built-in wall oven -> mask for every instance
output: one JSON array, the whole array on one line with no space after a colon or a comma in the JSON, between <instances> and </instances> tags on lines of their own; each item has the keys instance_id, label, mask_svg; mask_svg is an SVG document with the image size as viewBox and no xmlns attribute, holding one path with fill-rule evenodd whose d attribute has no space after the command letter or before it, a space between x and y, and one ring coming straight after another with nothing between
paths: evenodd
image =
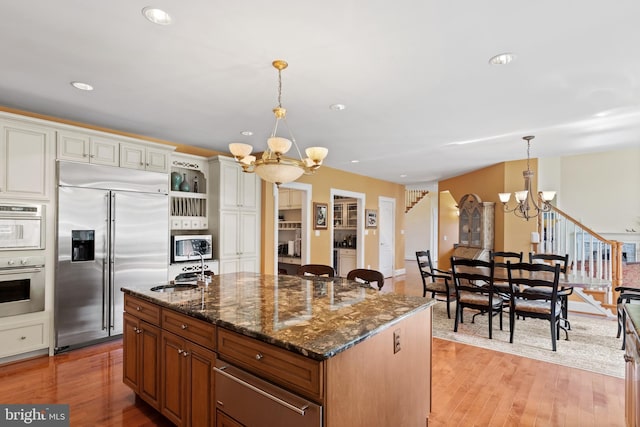
<instances>
[{"instance_id":1,"label":"built-in wall oven","mask_svg":"<svg viewBox=\"0 0 640 427\"><path fill-rule=\"evenodd\" d=\"M14 256L0 257L0 317L4 317L42 311L44 310L45 278L44 265L45 257L39 256Z\"/></svg>"},{"instance_id":2,"label":"built-in wall oven","mask_svg":"<svg viewBox=\"0 0 640 427\"><path fill-rule=\"evenodd\" d=\"M44 206L33 204L0 204L0 251L17 250L25 250L44 249L44 228L43 224L44 212Z\"/></svg>"}]
</instances>

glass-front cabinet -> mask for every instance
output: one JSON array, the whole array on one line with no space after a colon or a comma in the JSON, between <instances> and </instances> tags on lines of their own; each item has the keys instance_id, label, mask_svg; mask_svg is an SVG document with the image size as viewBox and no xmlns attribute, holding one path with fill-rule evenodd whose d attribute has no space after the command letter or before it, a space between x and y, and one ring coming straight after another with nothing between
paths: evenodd
<instances>
[{"instance_id":1,"label":"glass-front cabinet","mask_svg":"<svg viewBox=\"0 0 640 427\"><path fill-rule=\"evenodd\" d=\"M482 202L478 196L474 194L468 194L462 197L458 205L460 213L459 216L459 245L469 247L480 248L488 250L492 250L494 241L494 202Z\"/></svg>"}]
</instances>

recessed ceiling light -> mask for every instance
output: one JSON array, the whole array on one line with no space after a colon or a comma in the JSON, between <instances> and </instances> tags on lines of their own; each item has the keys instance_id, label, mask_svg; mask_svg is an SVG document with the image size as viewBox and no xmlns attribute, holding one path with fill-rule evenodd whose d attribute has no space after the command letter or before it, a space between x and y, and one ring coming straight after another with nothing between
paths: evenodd
<instances>
[{"instance_id":1,"label":"recessed ceiling light","mask_svg":"<svg viewBox=\"0 0 640 427\"><path fill-rule=\"evenodd\" d=\"M345 109L347 107L343 104L332 104L331 106L330 104L330 109L336 111L340 111Z\"/></svg>"},{"instance_id":2,"label":"recessed ceiling light","mask_svg":"<svg viewBox=\"0 0 640 427\"><path fill-rule=\"evenodd\" d=\"M89 84L81 82L75 81L70 83L72 84L71 85L77 89L85 91L90 91L94 90L93 86Z\"/></svg>"},{"instance_id":3,"label":"recessed ceiling light","mask_svg":"<svg viewBox=\"0 0 640 427\"><path fill-rule=\"evenodd\" d=\"M358 163L361 161L357 160L351 160L351 163Z\"/></svg>"},{"instance_id":4,"label":"recessed ceiling light","mask_svg":"<svg viewBox=\"0 0 640 427\"><path fill-rule=\"evenodd\" d=\"M253 134L253 132L251 131L240 131L241 135L248 136L252 136Z\"/></svg>"},{"instance_id":5,"label":"recessed ceiling light","mask_svg":"<svg viewBox=\"0 0 640 427\"><path fill-rule=\"evenodd\" d=\"M162 25L169 25L172 23L172 19L170 15L166 12L160 9L155 8L151 7L146 7L141 10L146 19L155 24Z\"/></svg>"},{"instance_id":6,"label":"recessed ceiling light","mask_svg":"<svg viewBox=\"0 0 640 427\"><path fill-rule=\"evenodd\" d=\"M489 60L489 64L494 65L505 65L511 62L515 59L515 54L511 53L503 53L494 56Z\"/></svg>"}]
</instances>

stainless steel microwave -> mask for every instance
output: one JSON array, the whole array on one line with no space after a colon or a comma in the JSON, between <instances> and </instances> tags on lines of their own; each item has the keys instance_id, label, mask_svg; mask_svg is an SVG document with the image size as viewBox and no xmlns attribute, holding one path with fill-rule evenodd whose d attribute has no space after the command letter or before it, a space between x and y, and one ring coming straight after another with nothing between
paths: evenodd
<instances>
[{"instance_id":1,"label":"stainless steel microwave","mask_svg":"<svg viewBox=\"0 0 640 427\"><path fill-rule=\"evenodd\" d=\"M0 204L0 250L21 250L44 249L44 205L12 204Z\"/></svg>"},{"instance_id":2,"label":"stainless steel microwave","mask_svg":"<svg viewBox=\"0 0 640 427\"><path fill-rule=\"evenodd\" d=\"M171 261L174 262L193 261L200 260L200 256L201 254L203 259L212 259L213 255L212 250L212 235L172 235Z\"/></svg>"}]
</instances>

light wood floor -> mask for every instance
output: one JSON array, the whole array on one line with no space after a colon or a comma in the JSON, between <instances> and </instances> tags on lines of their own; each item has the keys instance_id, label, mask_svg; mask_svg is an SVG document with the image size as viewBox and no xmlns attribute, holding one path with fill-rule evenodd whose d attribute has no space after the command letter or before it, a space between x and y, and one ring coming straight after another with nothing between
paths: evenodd
<instances>
[{"instance_id":1,"label":"light wood floor","mask_svg":"<svg viewBox=\"0 0 640 427\"><path fill-rule=\"evenodd\" d=\"M438 339L433 340L433 399L429 427L453 426L624 426L624 385L622 379L615 378L482 349ZM122 383L122 342L118 340L51 357L42 357L26 361L0 366L0 403L70 403L71 426L168 426L172 425L143 402L136 399L132 391ZM421 281L407 262L408 275L386 280L384 290L421 295Z\"/></svg>"}]
</instances>

